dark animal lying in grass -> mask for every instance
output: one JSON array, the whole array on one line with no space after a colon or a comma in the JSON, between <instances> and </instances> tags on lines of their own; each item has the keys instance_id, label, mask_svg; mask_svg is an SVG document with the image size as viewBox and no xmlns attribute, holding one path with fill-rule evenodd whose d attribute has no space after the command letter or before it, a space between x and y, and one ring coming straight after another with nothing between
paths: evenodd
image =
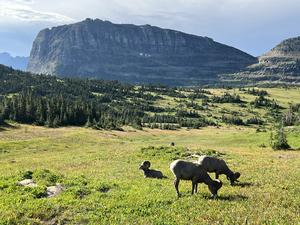
<instances>
[{"instance_id":1,"label":"dark animal lying in grass","mask_svg":"<svg viewBox=\"0 0 300 225\"><path fill-rule=\"evenodd\" d=\"M159 179L166 178L165 175L164 177L161 171L159 171L151 169L149 169L151 165L152 164L148 161L143 161L139 168L139 169L143 170L144 174L144 177L147 178L157 178Z\"/></svg>"},{"instance_id":2,"label":"dark animal lying in grass","mask_svg":"<svg viewBox=\"0 0 300 225\"><path fill-rule=\"evenodd\" d=\"M223 159L219 159L215 157L209 156L205 156L205 155L199 157L198 162L202 167L204 169L208 172L214 172L216 175L216 179L218 179L220 174L224 174L226 175L228 180L230 180L230 184L233 185L235 181L238 182L238 178L240 177L240 173L238 172L235 173L231 170L229 168L226 163Z\"/></svg>"},{"instance_id":3,"label":"dark animal lying in grass","mask_svg":"<svg viewBox=\"0 0 300 225\"><path fill-rule=\"evenodd\" d=\"M218 190L222 187L222 182L218 180L212 180L210 176L208 174L198 163L181 160L176 160L170 164L170 168L175 177L174 184L178 197L180 197L179 188L178 189L180 180L191 180L192 182L192 194L194 194L194 190L197 194L197 191L198 183L204 183L209 186L208 187L212 195L212 197L216 197L217 195Z\"/></svg>"}]
</instances>

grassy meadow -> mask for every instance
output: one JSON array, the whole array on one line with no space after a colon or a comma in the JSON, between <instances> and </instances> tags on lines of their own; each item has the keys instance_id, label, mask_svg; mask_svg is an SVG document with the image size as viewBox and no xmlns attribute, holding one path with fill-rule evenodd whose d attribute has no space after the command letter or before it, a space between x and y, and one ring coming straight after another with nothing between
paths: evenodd
<instances>
[{"instance_id":1,"label":"grassy meadow","mask_svg":"<svg viewBox=\"0 0 300 225\"><path fill-rule=\"evenodd\" d=\"M269 145L270 131L270 124L266 124L263 132L257 130L258 126L237 126L222 124L218 126L195 129L162 130L145 128L141 130L136 130L130 127L124 127L124 131L108 131L77 127L49 128L12 123L0 129L0 224L300 224L300 150L300 126L295 126L286 128L289 143L294 150L282 151L273 151ZM211 199L207 186L201 183L197 194L191 196L191 181L181 181L180 190L182 197L178 199L173 184L173 176L168 165L176 158L196 159L190 157L194 153L212 153L224 158L232 169L241 173L240 183L230 186L224 174L219 178L224 182L216 200ZM242 118L267 114L264 109L250 109L237 107L236 104L214 104L209 111L203 112L218 117L225 110L236 110ZM285 108L291 103L300 103L299 89L284 90L286 89L267 89L270 98L274 98ZM144 160L150 160L154 169L160 170L169 178L160 180L156 179L145 179L138 165ZM60 182L65 188L61 194L52 198L44 198L45 187ZM256 97L237 90L210 89L216 95L221 95L225 92L238 93L245 102L253 101ZM38 188L21 187L16 184L28 175L29 171L33 172L32 177L38 185ZM158 100L157 104L163 107L180 104L173 98L167 97L162 100ZM171 142L176 142L174 147L169 146Z\"/></svg>"}]
</instances>

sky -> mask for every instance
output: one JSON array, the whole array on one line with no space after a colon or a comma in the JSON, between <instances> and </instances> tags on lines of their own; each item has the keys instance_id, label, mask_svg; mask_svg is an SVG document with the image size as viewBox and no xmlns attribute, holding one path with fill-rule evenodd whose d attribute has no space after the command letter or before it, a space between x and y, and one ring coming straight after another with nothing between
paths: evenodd
<instances>
[{"instance_id":1,"label":"sky","mask_svg":"<svg viewBox=\"0 0 300 225\"><path fill-rule=\"evenodd\" d=\"M8 52L15 56L28 56L34 39L38 32L44 28L73 23L89 18L107 20L116 23L131 23L139 25L148 24L178 30L197 35L210 37L217 41L240 49L255 56L258 56L268 51L283 40L292 37L300 36L300 15L299 11L300 7L300 0L0 0L0 52Z\"/></svg>"}]
</instances>

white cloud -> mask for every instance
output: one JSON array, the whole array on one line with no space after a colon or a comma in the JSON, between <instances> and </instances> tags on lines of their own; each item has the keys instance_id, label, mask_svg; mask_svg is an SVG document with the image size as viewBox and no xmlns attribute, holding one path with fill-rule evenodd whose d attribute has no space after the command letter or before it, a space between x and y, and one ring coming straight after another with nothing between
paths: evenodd
<instances>
[{"instance_id":1,"label":"white cloud","mask_svg":"<svg viewBox=\"0 0 300 225\"><path fill-rule=\"evenodd\" d=\"M42 22L42 21L55 23L70 22L71 22L75 20L71 18L57 13L51 12L39 11L32 8L33 4L34 6L34 1L30 0L0 0L0 17L2 21L2 22L8 20L12 19L31 22L33 21L36 22Z\"/></svg>"},{"instance_id":2,"label":"white cloud","mask_svg":"<svg viewBox=\"0 0 300 225\"><path fill-rule=\"evenodd\" d=\"M246 51L255 55L259 55L268 50L283 39L294 36L300 35L299 27L300 17L299 11L300 5L300 0L182 0L50 0L0 0L0 34L4 36L3 29L9 29L10 33L14 32L19 33L19 37L15 36L21 42L24 35L23 31L21 27L28 27L34 37L40 28L79 21L88 18L98 18L108 20L117 23L149 24L179 30L186 32L204 36L208 36L220 42L231 45ZM29 41L23 44L32 45ZM30 34L26 30L26 37Z\"/></svg>"}]
</instances>

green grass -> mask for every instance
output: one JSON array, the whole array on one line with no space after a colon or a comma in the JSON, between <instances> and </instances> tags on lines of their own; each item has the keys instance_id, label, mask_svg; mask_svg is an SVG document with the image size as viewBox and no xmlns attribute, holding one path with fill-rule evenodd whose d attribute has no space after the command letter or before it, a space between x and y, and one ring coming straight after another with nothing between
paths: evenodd
<instances>
[{"instance_id":1,"label":"green grass","mask_svg":"<svg viewBox=\"0 0 300 225\"><path fill-rule=\"evenodd\" d=\"M262 149L261 144L269 145L269 133L257 133L254 128L236 127L207 128L200 130L189 130L167 131L145 129L141 131L129 130L124 132L116 131L99 131L74 127L54 129L21 125L16 128L7 128L0 133L0 224L166 224L299 224L300 198L299 180L300 176L300 151L274 151L267 147ZM191 196L191 182L182 181L179 188L184 197L177 199L173 183L173 176L168 168L174 157L186 157L185 152L210 152L212 149L221 154L234 170L241 172L240 185L231 187L224 176L220 177L224 184L219 193L219 198L215 200L210 199L208 188L202 184L197 195ZM143 173L137 169L143 160L150 160L154 168L162 171L169 178L161 180L143 178ZM62 183L66 188L61 195L49 199L42 196L45 187L57 182ZM16 185L26 171L31 171L40 188L34 189L21 187ZM289 141L294 149L300 148L299 129L290 129L288 135ZM175 141L174 151L168 145Z\"/></svg>"},{"instance_id":2,"label":"green grass","mask_svg":"<svg viewBox=\"0 0 300 225\"><path fill-rule=\"evenodd\" d=\"M224 113L229 114L236 112L243 120L257 116L268 122L263 126L268 132L256 132L257 126L229 126L222 123L220 128L209 127L198 130L183 129L172 131L144 129L142 132L126 126L123 131L100 131L89 129L72 127L53 129L24 125L14 124L10 127L0 128L0 224L299 224L300 200L300 149L300 127L287 127L288 140L294 151L274 151L269 147L270 127L270 119L265 108L254 109L250 104L256 97L239 90L209 89L213 94L221 96L226 92L239 94L247 107L242 107L238 104L209 104L208 110L198 110L199 114L211 117L219 121ZM233 170L241 172L240 184L234 187L230 186L225 176L220 176L224 184L217 200L210 199L208 188L202 184L197 195L191 196L191 182L182 181L179 188L184 197L177 199L173 183L173 177L168 165L176 158L187 158L191 160L194 153L217 155L225 159ZM275 99L283 107L282 112L287 110L289 103L300 103L300 91L296 88L287 89L279 88L266 89L269 94L268 98ZM138 168L140 163L145 160L150 160L154 169L160 170L169 178L164 180L146 179ZM185 104L178 102L190 100L161 95L162 99L156 101L156 106L173 108L181 105L186 109ZM65 188L62 194L53 198L44 198L45 187L60 182ZM31 173L39 188L32 189L18 186L16 183ZM198 99L194 101L201 105L203 100ZM175 141L176 147L168 146Z\"/></svg>"}]
</instances>

